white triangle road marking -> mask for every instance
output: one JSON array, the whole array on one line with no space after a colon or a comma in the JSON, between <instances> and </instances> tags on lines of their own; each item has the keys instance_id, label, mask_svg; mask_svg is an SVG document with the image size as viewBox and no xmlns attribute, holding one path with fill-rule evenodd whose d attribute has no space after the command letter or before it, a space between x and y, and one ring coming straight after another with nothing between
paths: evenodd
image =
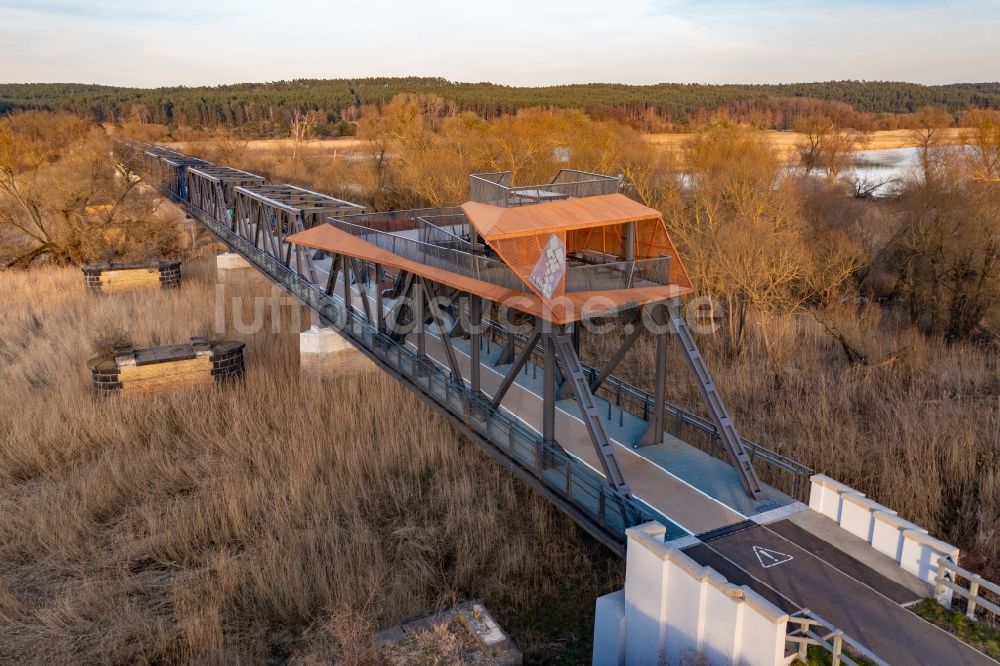
<instances>
[{"instance_id":1,"label":"white triangle road marking","mask_svg":"<svg viewBox=\"0 0 1000 666\"><path fill-rule=\"evenodd\" d=\"M753 551L762 567L769 568L780 565L792 560L793 556L773 550L754 545Z\"/></svg>"}]
</instances>

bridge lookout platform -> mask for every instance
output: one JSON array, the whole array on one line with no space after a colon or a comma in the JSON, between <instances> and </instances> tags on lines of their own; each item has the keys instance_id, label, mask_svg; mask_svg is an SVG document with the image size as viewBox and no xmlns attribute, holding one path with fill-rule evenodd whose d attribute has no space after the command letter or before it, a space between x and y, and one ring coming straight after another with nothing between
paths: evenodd
<instances>
[{"instance_id":1,"label":"bridge lookout platform","mask_svg":"<svg viewBox=\"0 0 1000 666\"><path fill-rule=\"evenodd\" d=\"M565 169L547 183L514 187L509 172L470 176L470 201L456 207L372 213L358 205L289 185L265 184L258 177L137 142L116 143L117 159L152 179L163 192L255 268L296 297L344 339L431 406L499 462L628 561L628 580L621 596L599 603L595 647L608 646L606 663L646 663L682 623L712 614L692 615L693 602L712 598L705 584L724 591L727 603L748 602L738 618L761 618L781 628L774 660L744 651L733 663L787 663L789 646L804 646L821 626L847 640L872 663L992 663L988 658L920 620L903 607L931 594L936 575L958 552L848 488L814 475L809 468L740 436L683 315L682 300L693 288L661 214L622 195L620 178ZM701 416L666 401L667 361L671 352L682 358L702 399ZM653 340L649 393L615 375L622 360L643 336ZM671 645L703 648L708 635L755 636L756 629L712 626L682 631ZM614 352L587 364L580 356L582 336L607 334L609 321L615 323ZM879 516L894 524L882 542L874 536ZM680 594L689 577L703 591ZM685 607L675 615L663 615L679 597Z\"/></svg>"}]
</instances>

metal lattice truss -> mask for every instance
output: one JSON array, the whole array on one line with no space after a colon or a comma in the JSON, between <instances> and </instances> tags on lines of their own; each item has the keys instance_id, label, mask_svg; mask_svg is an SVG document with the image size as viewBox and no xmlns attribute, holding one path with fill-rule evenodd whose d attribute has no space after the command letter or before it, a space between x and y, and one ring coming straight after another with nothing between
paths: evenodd
<instances>
[{"instance_id":1,"label":"metal lattice truss","mask_svg":"<svg viewBox=\"0 0 1000 666\"><path fill-rule=\"evenodd\" d=\"M187 185L185 172L188 167L212 167L210 163L204 160L188 156L173 150L131 140L124 140L115 143L115 154L119 161L131 169L145 174L162 184L165 188L175 193L182 199L187 199Z\"/></svg>"},{"instance_id":2,"label":"metal lattice truss","mask_svg":"<svg viewBox=\"0 0 1000 666\"><path fill-rule=\"evenodd\" d=\"M305 274L314 282L319 279L310 254L301 247L287 242L287 237L323 223L329 215L341 217L366 212L363 206L290 185L260 185L251 187L234 186L234 212L232 220L233 230L289 267L294 255L296 270Z\"/></svg>"},{"instance_id":3,"label":"metal lattice truss","mask_svg":"<svg viewBox=\"0 0 1000 666\"><path fill-rule=\"evenodd\" d=\"M258 187L263 185L265 179L261 176L229 167L206 164L204 165L190 166L185 169L185 179L189 202L217 219L232 219L236 198L235 187Z\"/></svg>"}]
</instances>

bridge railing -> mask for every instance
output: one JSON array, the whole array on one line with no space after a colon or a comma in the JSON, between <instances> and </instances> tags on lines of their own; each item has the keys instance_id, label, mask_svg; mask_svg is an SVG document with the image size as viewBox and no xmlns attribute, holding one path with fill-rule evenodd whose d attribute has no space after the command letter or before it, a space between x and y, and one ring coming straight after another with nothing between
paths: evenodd
<instances>
[{"instance_id":1,"label":"bridge railing","mask_svg":"<svg viewBox=\"0 0 1000 666\"><path fill-rule=\"evenodd\" d=\"M363 239L367 242L400 256L428 266L447 270L470 278L495 284L514 291L529 292L528 288L518 276L503 262L436 244L429 243L353 223L351 216L343 219L329 218L328 222L341 230Z\"/></svg>"},{"instance_id":2,"label":"bridge railing","mask_svg":"<svg viewBox=\"0 0 1000 666\"><path fill-rule=\"evenodd\" d=\"M565 291L570 293L574 292L628 289L649 286L670 285L671 257L665 256L635 260L611 262L581 266L574 266L567 269L565 275Z\"/></svg>"},{"instance_id":3,"label":"bridge railing","mask_svg":"<svg viewBox=\"0 0 1000 666\"><path fill-rule=\"evenodd\" d=\"M469 176L470 199L475 202L502 207L512 207L565 199L617 193L620 189L622 178L569 169L562 169L551 182L534 185L518 186L510 186L511 176L510 172L475 174Z\"/></svg>"},{"instance_id":4,"label":"bridge railing","mask_svg":"<svg viewBox=\"0 0 1000 666\"><path fill-rule=\"evenodd\" d=\"M764 463L760 470L766 482L800 501L808 502L811 477L815 471L796 460L741 436L741 440L753 463ZM665 403L664 408L667 417L665 430L670 434L719 458L728 461L728 456L723 446L721 436L715 423L673 404ZM654 410L655 401L652 395L612 375L596 391L599 396L631 413L647 420ZM591 366L587 370L596 378L597 369Z\"/></svg>"},{"instance_id":5,"label":"bridge railing","mask_svg":"<svg viewBox=\"0 0 1000 666\"><path fill-rule=\"evenodd\" d=\"M417 240L423 243L444 247L460 251L464 253L473 253L473 247L471 243L460 235L461 224L465 220L464 216L442 216L421 216L414 218L417 225Z\"/></svg>"}]
</instances>

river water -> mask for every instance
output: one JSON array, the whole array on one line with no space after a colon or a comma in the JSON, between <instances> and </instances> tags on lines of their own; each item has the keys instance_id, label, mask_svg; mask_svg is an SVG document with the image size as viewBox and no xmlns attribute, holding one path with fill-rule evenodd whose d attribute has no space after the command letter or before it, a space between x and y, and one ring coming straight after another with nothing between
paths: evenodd
<instances>
[{"instance_id":1,"label":"river water","mask_svg":"<svg viewBox=\"0 0 1000 666\"><path fill-rule=\"evenodd\" d=\"M908 180L920 177L920 164L919 149L915 147L859 151L854 155L849 166L841 175L859 184L859 189L867 190L874 196L885 196L893 194ZM821 177L826 175L825 169L816 169L813 174Z\"/></svg>"},{"instance_id":2,"label":"river water","mask_svg":"<svg viewBox=\"0 0 1000 666\"><path fill-rule=\"evenodd\" d=\"M841 175L861 184L858 189L866 189L874 196L887 196L896 192L907 182L922 180L922 170L920 162L920 149L916 147L902 148L860 151L854 154L849 167L843 171ZM960 146L935 148L934 151L946 151L955 156L961 156L964 149ZM816 169L812 175L825 176L825 170ZM790 167L791 172L801 172L801 167Z\"/></svg>"},{"instance_id":3,"label":"river water","mask_svg":"<svg viewBox=\"0 0 1000 666\"><path fill-rule=\"evenodd\" d=\"M919 178L919 149L914 147L859 151L853 154L847 167L841 171L840 177L848 179L857 184L857 190L866 192L872 196L881 197L888 196L896 192L904 185L905 181ZM788 172L797 175L803 175L806 169L801 166L788 166ZM826 168L816 168L811 173L812 177L825 178L827 174Z\"/></svg>"},{"instance_id":4,"label":"river water","mask_svg":"<svg viewBox=\"0 0 1000 666\"><path fill-rule=\"evenodd\" d=\"M915 147L857 151L850 160L849 166L841 171L841 178L847 178L859 184L859 189L863 189L873 196L880 197L889 196L902 188L906 181L920 178L920 168L919 149ZM690 174L683 171L679 176L682 189L686 189L692 186ZM804 166L787 166L788 172L794 175L804 175ZM815 168L811 175L818 178L825 178L827 173L825 168Z\"/></svg>"}]
</instances>

